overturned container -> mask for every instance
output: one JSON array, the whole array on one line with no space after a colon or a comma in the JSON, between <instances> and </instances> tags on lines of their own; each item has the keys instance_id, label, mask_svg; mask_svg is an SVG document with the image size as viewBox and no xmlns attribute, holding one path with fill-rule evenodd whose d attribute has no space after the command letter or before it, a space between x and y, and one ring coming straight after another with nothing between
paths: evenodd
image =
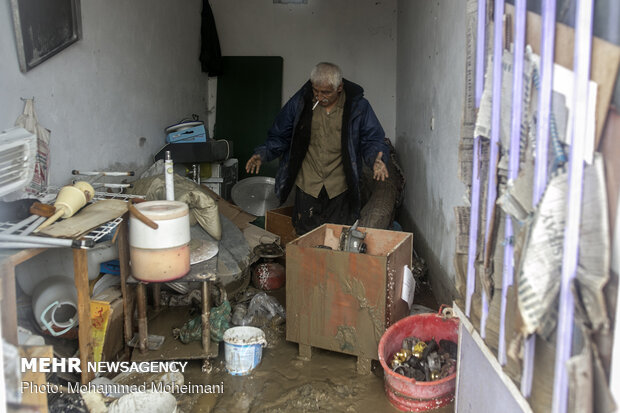
<instances>
[{"instance_id":1,"label":"overturned container","mask_svg":"<svg viewBox=\"0 0 620 413\"><path fill-rule=\"evenodd\" d=\"M155 223L157 229L152 228L134 215L130 215L129 224L129 235L131 270L134 277L139 280L149 282L165 282L181 278L190 271L190 238L189 209L186 203L175 201L157 200L139 203L134 206L141 214Z\"/></svg>"}]
</instances>

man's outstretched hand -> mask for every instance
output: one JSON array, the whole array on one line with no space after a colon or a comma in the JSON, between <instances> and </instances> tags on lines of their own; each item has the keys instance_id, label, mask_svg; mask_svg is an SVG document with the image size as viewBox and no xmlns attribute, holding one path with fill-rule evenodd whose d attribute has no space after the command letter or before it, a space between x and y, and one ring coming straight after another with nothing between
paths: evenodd
<instances>
[{"instance_id":1,"label":"man's outstretched hand","mask_svg":"<svg viewBox=\"0 0 620 413\"><path fill-rule=\"evenodd\" d=\"M383 153L379 152L373 166L373 179L383 181L388 178L388 171L386 165L383 163L382 158Z\"/></svg>"},{"instance_id":2,"label":"man's outstretched hand","mask_svg":"<svg viewBox=\"0 0 620 413\"><path fill-rule=\"evenodd\" d=\"M262 163L261 156L257 154L255 154L247 161L245 169L247 173L249 173L258 174L260 167Z\"/></svg>"}]
</instances>

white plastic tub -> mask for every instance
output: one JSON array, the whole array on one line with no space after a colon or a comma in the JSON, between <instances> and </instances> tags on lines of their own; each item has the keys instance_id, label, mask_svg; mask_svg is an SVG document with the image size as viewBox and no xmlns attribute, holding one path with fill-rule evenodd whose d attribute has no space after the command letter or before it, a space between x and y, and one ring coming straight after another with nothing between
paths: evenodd
<instances>
[{"instance_id":1,"label":"white plastic tub","mask_svg":"<svg viewBox=\"0 0 620 413\"><path fill-rule=\"evenodd\" d=\"M255 327L245 326L231 328L225 331L223 338L225 345L225 354L226 368L229 373L233 375L247 375L259 364L262 358L262 349L266 344L265 333L260 329Z\"/></svg>"}]
</instances>

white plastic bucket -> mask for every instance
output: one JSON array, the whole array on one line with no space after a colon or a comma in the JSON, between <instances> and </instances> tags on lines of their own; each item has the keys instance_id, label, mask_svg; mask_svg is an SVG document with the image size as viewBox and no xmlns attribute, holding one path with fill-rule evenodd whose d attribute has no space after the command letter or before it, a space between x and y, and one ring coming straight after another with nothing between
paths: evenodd
<instances>
[{"instance_id":1,"label":"white plastic bucket","mask_svg":"<svg viewBox=\"0 0 620 413\"><path fill-rule=\"evenodd\" d=\"M247 375L260 363L262 356L262 348L266 344L265 333L260 329L255 327L245 326L240 326L231 328L225 331L223 338L225 345L225 352L226 368L229 373L233 375Z\"/></svg>"}]
</instances>

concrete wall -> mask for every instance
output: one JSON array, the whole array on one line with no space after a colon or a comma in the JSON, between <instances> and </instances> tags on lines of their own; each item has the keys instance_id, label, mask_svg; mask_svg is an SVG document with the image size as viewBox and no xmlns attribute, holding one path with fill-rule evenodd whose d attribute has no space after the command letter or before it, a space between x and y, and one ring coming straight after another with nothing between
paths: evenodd
<instances>
[{"instance_id":1,"label":"concrete wall","mask_svg":"<svg viewBox=\"0 0 620 413\"><path fill-rule=\"evenodd\" d=\"M365 93L389 137L393 139L395 124L396 67L396 0L309 0L307 4L274 4L272 0L210 0L215 19L223 55L232 56L282 56L284 61L283 80L283 103L294 94L307 79L313 66L320 61L332 61L340 66L346 78L359 84L365 89Z\"/></svg>"},{"instance_id":2,"label":"concrete wall","mask_svg":"<svg viewBox=\"0 0 620 413\"><path fill-rule=\"evenodd\" d=\"M201 72L199 60L201 0L186 0L180 8L178 3L164 0L81 1L83 39L25 74L19 71L9 0L0 3L0 129L10 128L23 109L22 97L35 97L35 107L41 124L51 130L51 183L58 185L66 183L72 169L88 170L110 168L119 169L139 167L151 162L153 154L163 146L165 127L195 112L206 119L207 76Z\"/></svg>"},{"instance_id":3,"label":"concrete wall","mask_svg":"<svg viewBox=\"0 0 620 413\"><path fill-rule=\"evenodd\" d=\"M454 290L455 271L453 265L456 229L453 208L463 204L464 186L457 178L459 133L464 89L465 35L465 2L416 0L399 0L398 5L398 16L396 146L407 180L404 205L400 219L405 229L414 232L414 248L427 262L431 283L435 293L440 301L449 303Z\"/></svg>"}]
</instances>

